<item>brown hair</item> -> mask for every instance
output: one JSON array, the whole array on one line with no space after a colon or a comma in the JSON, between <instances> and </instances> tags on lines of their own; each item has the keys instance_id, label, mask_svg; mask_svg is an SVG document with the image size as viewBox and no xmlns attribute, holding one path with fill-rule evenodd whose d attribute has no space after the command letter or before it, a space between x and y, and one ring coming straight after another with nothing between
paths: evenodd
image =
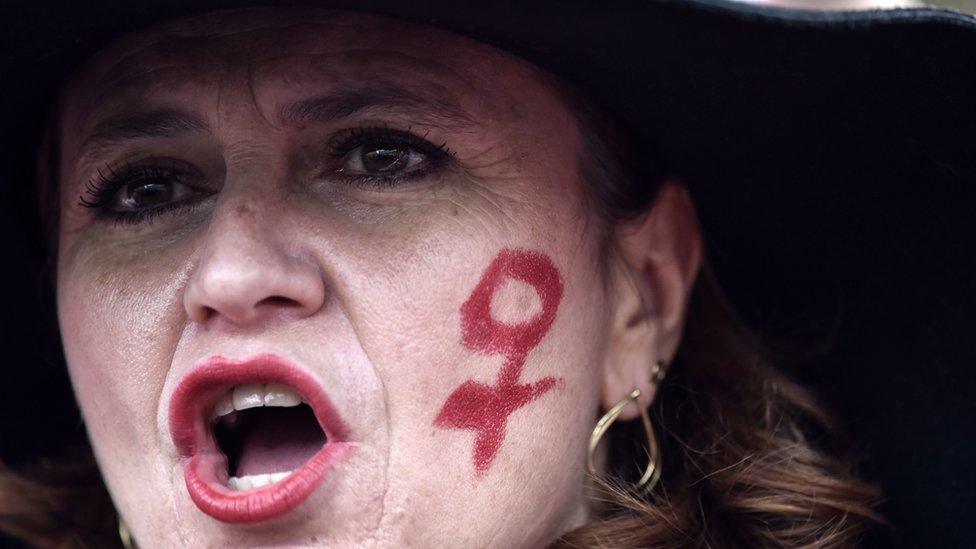
<instances>
[{"instance_id":1,"label":"brown hair","mask_svg":"<svg viewBox=\"0 0 976 549\"><path fill-rule=\"evenodd\" d=\"M812 347L801 352L774 345L740 319L725 296L707 259L692 291L682 343L650 410L663 460L661 481L649 496L639 497L627 489L648 459L639 422L617 426L610 431L610 479L594 479L602 504L596 520L559 538L554 547L674 548L691 547L847 547L855 545L870 527L885 521L873 509L880 500L880 490L856 476L854 461L844 458L843 432L833 417L807 390L789 379L776 366L818 351ZM579 117L585 155L581 155L581 171L600 222L606 256L615 252L613 227L648 211L667 172L648 142L621 121L610 115L575 87L546 77Z\"/></svg>"},{"instance_id":2,"label":"brown hair","mask_svg":"<svg viewBox=\"0 0 976 549\"><path fill-rule=\"evenodd\" d=\"M683 341L651 408L664 463L661 481L649 497L637 497L625 488L646 458L642 432L634 423L617 425L610 431L610 476L619 482L599 484L602 496L593 522L559 537L554 547L844 547L853 545L871 524L884 521L871 509L880 492L854 475L854 463L843 458L839 426L805 389L791 381L775 368L791 356L777 350L737 317L706 262L692 293ZM0 465L0 530L42 547L120 547L113 507L88 446L56 461L39 461L32 469L15 472ZM605 241L604 257L615 252L611 228L648 210L666 173L662 163L647 161L652 150L622 122L614 119L574 87L545 75L578 116L585 144L580 169ZM57 142L56 123L50 125L39 185L44 225L55 242L57 211L50 208L58 170L56 154L50 154Z\"/></svg>"},{"instance_id":3,"label":"brown hair","mask_svg":"<svg viewBox=\"0 0 976 549\"><path fill-rule=\"evenodd\" d=\"M776 370L758 334L747 329L735 316L707 267L693 291L685 334L680 350L657 394L651 412L663 461L661 481L650 497L640 498L628 493L624 483L601 486L606 502L598 520L563 536L556 545L571 547L852 547L872 524L884 521L871 509L878 500L878 489L855 476L853 463L842 458L838 441L840 428L808 392ZM628 425L611 432L612 457L619 479L647 462L641 448L635 450L632 441L642 439L642 432Z\"/></svg>"}]
</instances>

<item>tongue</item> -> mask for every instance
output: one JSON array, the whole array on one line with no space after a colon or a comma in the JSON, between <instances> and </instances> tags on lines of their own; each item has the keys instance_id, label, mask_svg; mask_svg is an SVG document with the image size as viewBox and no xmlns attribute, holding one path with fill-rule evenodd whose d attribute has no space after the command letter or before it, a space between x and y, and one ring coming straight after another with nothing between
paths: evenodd
<instances>
[{"instance_id":1,"label":"tongue","mask_svg":"<svg viewBox=\"0 0 976 549\"><path fill-rule=\"evenodd\" d=\"M310 409L304 405L295 407L283 408L266 407L254 414L242 439L240 456L237 468L236 476L292 471L299 468L324 446L326 438Z\"/></svg>"}]
</instances>

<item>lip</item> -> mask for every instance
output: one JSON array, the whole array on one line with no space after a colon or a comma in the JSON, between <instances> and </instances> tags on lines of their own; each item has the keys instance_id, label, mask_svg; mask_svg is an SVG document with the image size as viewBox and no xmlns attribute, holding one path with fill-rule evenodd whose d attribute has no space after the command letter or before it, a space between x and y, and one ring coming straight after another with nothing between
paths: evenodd
<instances>
[{"instance_id":1,"label":"lip","mask_svg":"<svg viewBox=\"0 0 976 549\"><path fill-rule=\"evenodd\" d=\"M238 360L217 356L209 357L197 364L176 388L170 402L169 420L171 435L179 454L189 495L198 508L215 519L230 523L256 523L280 516L297 507L316 490L331 469L350 455L355 447L348 440L348 429L319 385L310 375L284 358L269 353ZM220 450L206 421L206 413L229 388L244 383L280 383L293 387L310 406L327 438L326 445L285 480L262 488L237 492L228 486L228 470L226 458Z\"/></svg>"}]
</instances>

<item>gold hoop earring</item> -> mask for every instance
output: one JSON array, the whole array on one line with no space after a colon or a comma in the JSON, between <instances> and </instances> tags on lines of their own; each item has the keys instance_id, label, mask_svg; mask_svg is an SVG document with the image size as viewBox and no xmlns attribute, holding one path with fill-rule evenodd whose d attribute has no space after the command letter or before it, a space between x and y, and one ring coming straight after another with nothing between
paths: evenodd
<instances>
[{"instance_id":1,"label":"gold hoop earring","mask_svg":"<svg viewBox=\"0 0 976 549\"><path fill-rule=\"evenodd\" d=\"M131 534L124 520L121 515L118 515L118 533L122 546L126 549L134 549L135 545L132 540Z\"/></svg>"},{"instance_id":2,"label":"gold hoop earring","mask_svg":"<svg viewBox=\"0 0 976 549\"><path fill-rule=\"evenodd\" d=\"M661 456L646 407L639 406L642 422L648 443L648 463L641 477L634 486L635 491L641 494L645 494L651 491L658 481L661 473ZM625 407L639 398L641 394L640 390L635 388L623 399L618 402L603 415L597 422L590 437L586 464L589 474L596 477L597 473L594 463L595 450L603 436L620 415ZM661 361L652 366L651 378L652 384L657 385L663 380L665 372L664 365Z\"/></svg>"}]
</instances>

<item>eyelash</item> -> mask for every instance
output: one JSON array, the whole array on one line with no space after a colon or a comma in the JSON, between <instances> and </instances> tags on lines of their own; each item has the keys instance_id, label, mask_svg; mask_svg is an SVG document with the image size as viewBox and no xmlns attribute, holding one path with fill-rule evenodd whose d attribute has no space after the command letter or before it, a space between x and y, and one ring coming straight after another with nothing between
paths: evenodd
<instances>
[{"instance_id":1,"label":"eyelash","mask_svg":"<svg viewBox=\"0 0 976 549\"><path fill-rule=\"evenodd\" d=\"M426 139L427 135L419 136L409 130L403 131L383 126L370 126L368 127L352 128L339 133L328 141L328 153L333 162L342 160L359 147L371 144L380 144L409 147L424 155L425 159L423 167L409 172L384 176L380 175L346 174L342 172L341 167L332 170L328 175L337 176L358 187L380 189L387 189L395 187L406 181L424 177L442 167L455 154L443 143L437 146Z\"/></svg>"},{"instance_id":2,"label":"eyelash","mask_svg":"<svg viewBox=\"0 0 976 549\"><path fill-rule=\"evenodd\" d=\"M120 211L112 209L112 204L120 191L133 183L159 181L180 183L200 194L207 194L191 182L203 178L193 167L174 159L150 158L135 165L127 163L119 167L112 167L106 173L100 172L86 184L85 193L79 197L79 205L95 212L96 219L112 219L117 224L136 225L147 222L163 214L192 208L195 201L174 202L160 206L138 210ZM332 137L327 143L331 164L341 161L358 148L371 144L377 144L407 147L424 155L424 167L404 173L396 173L389 175L345 174L340 166L322 175L343 179L345 183L362 188L383 190L393 188L406 181L424 177L441 167L454 154L444 144L436 145L413 133L389 128L385 126L351 128Z\"/></svg>"},{"instance_id":3,"label":"eyelash","mask_svg":"<svg viewBox=\"0 0 976 549\"><path fill-rule=\"evenodd\" d=\"M105 172L99 171L96 176L86 184L85 193L79 197L79 204L84 207L93 210L97 219L111 219L117 224L126 224L135 225L149 221L160 215L192 207L194 203L175 202L152 208L129 211L113 211L111 205L119 192L130 184L153 181L165 181L181 183L202 195L200 188L190 181L199 180L200 174L190 166L175 159L151 157L134 165L129 163L111 167Z\"/></svg>"}]
</instances>

